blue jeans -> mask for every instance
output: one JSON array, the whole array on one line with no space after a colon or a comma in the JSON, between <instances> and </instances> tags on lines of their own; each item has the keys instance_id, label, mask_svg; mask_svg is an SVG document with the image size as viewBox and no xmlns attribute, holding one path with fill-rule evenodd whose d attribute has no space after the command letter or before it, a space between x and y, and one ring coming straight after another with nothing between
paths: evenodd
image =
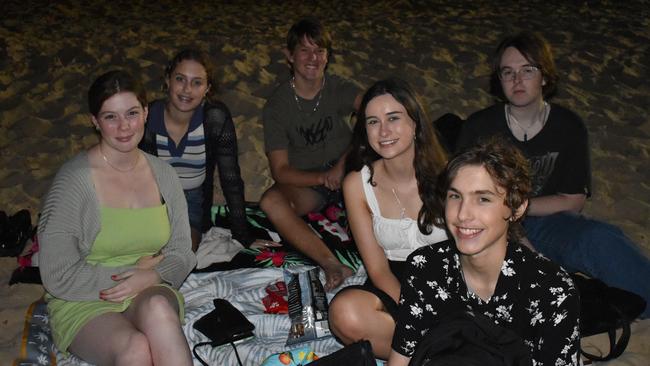
<instances>
[{"instance_id":1,"label":"blue jeans","mask_svg":"<svg viewBox=\"0 0 650 366\"><path fill-rule=\"evenodd\" d=\"M203 203L203 190L202 185L198 187L193 189L188 190L184 190L184 194L187 202L188 212L190 227L202 233L202 229L203 209L202 207Z\"/></svg>"},{"instance_id":2,"label":"blue jeans","mask_svg":"<svg viewBox=\"0 0 650 366\"><path fill-rule=\"evenodd\" d=\"M527 236L533 245L539 252L560 265L569 272L581 272L601 280L610 286L621 288L640 295L650 304L650 260L641 251L618 227L579 215L565 212L546 216L532 216L525 219L523 224L526 230ZM645 318L650 317L650 306L646 306L646 310L641 316Z\"/></svg>"}]
</instances>

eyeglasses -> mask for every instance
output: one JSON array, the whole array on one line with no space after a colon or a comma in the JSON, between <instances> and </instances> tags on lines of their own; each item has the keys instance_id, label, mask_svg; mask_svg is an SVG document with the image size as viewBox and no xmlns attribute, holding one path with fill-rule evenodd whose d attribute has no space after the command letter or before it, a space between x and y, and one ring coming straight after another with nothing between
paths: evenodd
<instances>
[{"instance_id":1,"label":"eyeglasses","mask_svg":"<svg viewBox=\"0 0 650 366\"><path fill-rule=\"evenodd\" d=\"M515 70L509 67L505 67L500 70L498 76L501 81L514 81L518 74L521 80L529 80L535 77L540 70L537 66L530 65L526 65L515 71Z\"/></svg>"}]
</instances>

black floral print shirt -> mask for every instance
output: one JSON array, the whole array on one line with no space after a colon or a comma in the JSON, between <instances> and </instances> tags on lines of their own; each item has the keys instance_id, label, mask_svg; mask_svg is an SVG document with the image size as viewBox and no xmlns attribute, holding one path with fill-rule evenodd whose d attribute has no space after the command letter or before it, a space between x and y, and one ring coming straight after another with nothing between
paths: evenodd
<instances>
[{"instance_id":1,"label":"black floral print shirt","mask_svg":"<svg viewBox=\"0 0 650 366\"><path fill-rule=\"evenodd\" d=\"M460 260L454 241L449 241L420 248L412 253L407 260L407 267L402 280L399 314L392 344L393 350L407 357L412 356L423 334L446 314L462 310L468 310L485 315L499 325L512 330L520 335L530 350L534 366L546 366L579 365L579 297L570 277L563 269L546 258L519 244L509 243L494 293L489 300L484 301L468 289L462 275Z\"/></svg>"}]
</instances>

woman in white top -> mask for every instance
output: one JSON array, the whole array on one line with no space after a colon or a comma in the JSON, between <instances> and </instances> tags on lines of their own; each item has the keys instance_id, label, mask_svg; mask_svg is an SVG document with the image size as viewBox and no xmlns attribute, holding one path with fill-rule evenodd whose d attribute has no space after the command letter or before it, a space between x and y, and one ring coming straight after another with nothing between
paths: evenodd
<instances>
[{"instance_id":1,"label":"woman in white top","mask_svg":"<svg viewBox=\"0 0 650 366\"><path fill-rule=\"evenodd\" d=\"M437 175L444 168L446 157L430 123L426 118L421 103L406 82L398 79L388 79L377 82L365 93L359 111L352 148L348 160L348 168L354 171L347 175L343 183L345 202L351 229L368 274L368 282L362 286L351 286L341 291L331 302L329 316L331 330L343 343L348 344L364 339L370 340L375 356L386 359L389 355L400 291L400 274L407 256L417 248L448 239L445 231L433 225L434 221L440 219L425 201L433 200Z\"/></svg>"}]
</instances>

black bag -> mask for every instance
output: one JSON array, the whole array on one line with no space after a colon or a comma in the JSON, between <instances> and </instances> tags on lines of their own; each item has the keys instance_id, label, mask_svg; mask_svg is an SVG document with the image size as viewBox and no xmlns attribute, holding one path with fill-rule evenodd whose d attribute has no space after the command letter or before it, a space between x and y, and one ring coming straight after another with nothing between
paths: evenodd
<instances>
[{"instance_id":1,"label":"black bag","mask_svg":"<svg viewBox=\"0 0 650 366\"><path fill-rule=\"evenodd\" d=\"M419 343L408 366L454 366L458 365L469 366L528 366L532 365L528 348L520 337L511 330L498 326L490 319L482 315L469 312L460 312L448 315L434 327L430 329Z\"/></svg>"},{"instance_id":2,"label":"black bag","mask_svg":"<svg viewBox=\"0 0 650 366\"><path fill-rule=\"evenodd\" d=\"M198 320L194 323L193 327L198 330L209 338L213 347L236 341L253 336L254 325L237 309L231 303L224 299L213 299L215 309Z\"/></svg>"},{"instance_id":3,"label":"black bag","mask_svg":"<svg viewBox=\"0 0 650 366\"><path fill-rule=\"evenodd\" d=\"M597 356L581 350L582 355L593 361L604 361L613 359L621 355L627 346L631 333L630 324L645 310L646 302L641 296L622 289L608 286L598 279L586 277L580 274L573 273L571 276L580 296L580 327L581 337L604 333L609 334L610 348L609 354ZM617 329L622 329L622 336L617 341L616 336Z\"/></svg>"},{"instance_id":4,"label":"black bag","mask_svg":"<svg viewBox=\"0 0 650 366\"><path fill-rule=\"evenodd\" d=\"M20 255L23 250L28 239L32 238L35 233L35 229L31 224L31 215L27 209L23 209L10 216L8 216L4 211L0 211L0 257L16 257Z\"/></svg>"},{"instance_id":5,"label":"black bag","mask_svg":"<svg viewBox=\"0 0 650 366\"><path fill-rule=\"evenodd\" d=\"M224 299L213 299L215 309L202 317L194 323L193 327L205 335L210 338L210 342L202 342L195 345L193 349L193 354L203 365L207 365L196 352L197 348L204 345L210 345L214 347L229 343L233 346L237 358L241 366L241 361L237 352L234 342L253 336L254 325L237 309L231 303Z\"/></svg>"},{"instance_id":6,"label":"black bag","mask_svg":"<svg viewBox=\"0 0 650 366\"><path fill-rule=\"evenodd\" d=\"M347 346L331 354L309 363L310 366L376 366L375 358L372 349L371 343L367 340L363 340Z\"/></svg>"}]
</instances>

